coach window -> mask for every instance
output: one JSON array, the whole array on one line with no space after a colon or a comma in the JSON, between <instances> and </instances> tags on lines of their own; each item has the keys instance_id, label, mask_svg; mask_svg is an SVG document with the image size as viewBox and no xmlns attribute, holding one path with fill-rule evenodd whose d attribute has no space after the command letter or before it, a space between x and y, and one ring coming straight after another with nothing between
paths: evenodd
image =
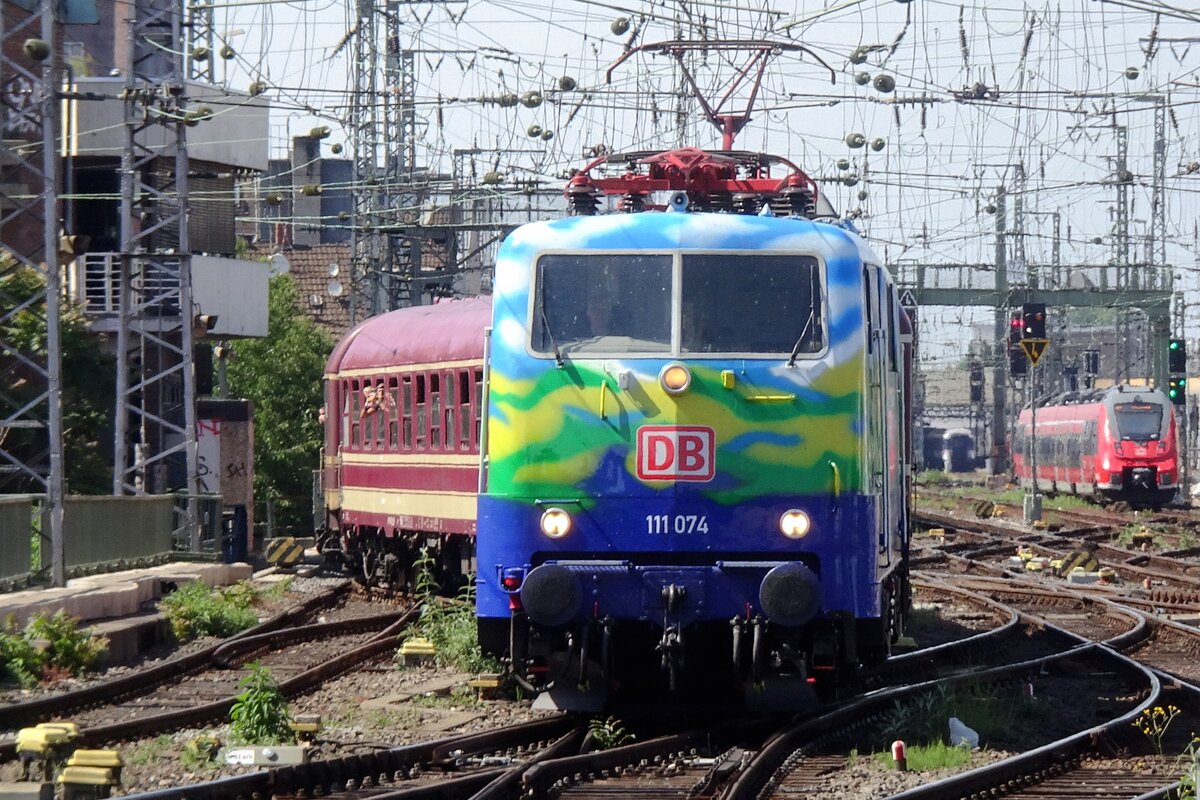
<instances>
[{"instance_id":1,"label":"coach window","mask_svg":"<svg viewBox=\"0 0 1200 800\"><path fill-rule=\"evenodd\" d=\"M351 409L351 446L358 449L362 444L362 423L361 419L362 405L362 399L360 395L361 386L359 381L355 380L350 383L351 390L350 397L352 402Z\"/></svg>"},{"instance_id":2,"label":"coach window","mask_svg":"<svg viewBox=\"0 0 1200 800\"><path fill-rule=\"evenodd\" d=\"M351 402L352 390L350 386L350 382L344 380L339 383L339 387L342 398L340 439L340 443L343 448L348 446L350 442L352 413L351 408Z\"/></svg>"},{"instance_id":3,"label":"coach window","mask_svg":"<svg viewBox=\"0 0 1200 800\"><path fill-rule=\"evenodd\" d=\"M476 447L481 446L481 427L483 414L487 411L484 407L485 397L483 381L483 369L476 369L474 373L475 386L474 390L473 407L473 442Z\"/></svg>"},{"instance_id":4,"label":"coach window","mask_svg":"<svg viewBox=\"0 0 1200 800\"><path fill-rule=\"evenodd\" d=\"M401 409L403 449L409 451L413 449L414 435L413 404L412 394L413 390L412 375L403 375L401 389Z\"/></svg>"},{"instance_id":5,"label":"coach window","mask_svg":"<svg viewBox=\"0 0 1200 800\"><path fill-rule=\"evenodd\" d=\"M445 390L443 416L443 426L445 449L452 449L456 440L456 429L457 405L455 401L457 392L457 372L449 370L444 374Z\"/></svg>"},{"instance_id":6,"label":"coach window","mask_svg":"<svg viewBox=\"0 0 1200 800\"><path fill-rule=\"evenodd\" d=\"M441 448L441 415L442 401L440 376L435 372L428 376L428 390L430 417L429 424L429 449L436 450Z\"/></svg>"},{"instance_id":7,"label":"coach window","mask_svg":"<svg viewBox=\"0 0 1200 800\"><path fill-rule=\"evenodd\" d=\"M427 443L427 430L428 426L427 413L427 375L418 373L414 378L414 408L415 430L415 450L425 450Z\"/></svg>"},{"instance_id":8,"label":"coach window","mask_svg":"<svg viewBox=\"0 0 1200 800\"><path fill-rule=\"evenodd\" d=\"M471 416L471 373L465 369L458 373L458 449L464 451L470 450L471 444L471 431L472 427Z\"/></svg>"},{"instance_id":9,"label":"coach window","mask_svg":"<svg viewBox=\"0 0 1200 800\"><path fill-rule=\"evenodd\" d=\"M387 411L388 429L388 448L394 450L399 449L399 424L400 404L398 379L393 376L388 378L388 407Z\"/></svg>"}]
</instances>

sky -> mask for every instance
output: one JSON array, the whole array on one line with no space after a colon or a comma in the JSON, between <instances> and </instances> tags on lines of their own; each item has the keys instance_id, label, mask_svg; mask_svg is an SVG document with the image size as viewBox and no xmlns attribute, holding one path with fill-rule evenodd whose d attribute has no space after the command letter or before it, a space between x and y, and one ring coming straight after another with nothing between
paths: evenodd
<instances>
[{"instance_id":1,"label":"sky","mask_svg":"<svg viewBox=\"0 0 1200 800\"><path fill-rule=\"evenodd\" d=\"M1117 154L1125 137L1131 259L1146 261L1153 186L1156 106L1165 108L1165 254L1180 287L1188 287L1186 336L1200 336L1197 275L1200 270L1196 200L1200 182L1200 37L1199 15L1148 0L1077 0L1073 2L961 4L934 0L834 0L824 3L767 3L760 0L623 2L470 0L466 2L394 2L376 11L399 15L402 47L415 52L418 163L447 172L459 167L478 179L491 170L508 176L497 192L516 192L522 180L555 187L599 145L614 151L720 146L720 133L707 122L672 58L631 48L675 39L773 41L782 46L768 64L749 122L734 146L788 157L821 183L835 207L848 214L903 280L914 263L990 264L993 258L996 194L1001 185L1025 207L1024 235L1008 237L1015 278L1024 280L1023 263L1049 273L1058 221L1058 257L1063 264L1105 264L1116 257ZM345 145L356 5L342 0L217 4L217 29L238 52L223 77L234 89L265 79L275 108L272 150L282 156L289 137L323 124L334 131L323 146ZM922 331L937 331L946 347L930 348L922 358L949 365L964 352L963 327L990 320L990 314L963 308L922 309ZM748 55L714 49L693 54L687 62L710 105L726 95ZM991 285L994 275L987 267L938 271L944 285ZM541 92L542 105L501 107L497 97ZM745 82L726 99L725 110L739 112L747 107ZM846 140L860 133L868 146L852 148ZM454 152L465 147L479 152L456 160ZM531 125L554 136L529 136Z\"/></svg>"}]
</instances>

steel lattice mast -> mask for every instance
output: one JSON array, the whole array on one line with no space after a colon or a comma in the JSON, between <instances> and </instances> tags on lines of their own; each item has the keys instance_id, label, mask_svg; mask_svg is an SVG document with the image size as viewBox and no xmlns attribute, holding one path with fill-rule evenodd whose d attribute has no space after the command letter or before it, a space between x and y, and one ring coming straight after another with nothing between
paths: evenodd
<instances>
[{"instance_id":1,"label":"steel lattice mast","mask_svg":"<svg viewBox=\"0 0 1200 800\"><path fill-rule=\"evenodd\" d=\"M58 252L58 159L56 135L59 106L56 95L53 3L42 2L30 13L9 2L0 13L0 76L4 91L0 93L5 113L5 136L0 142L0 166L5 174L0 183L0 248L6 257L0 267L0 298L8 310L0 314L0 324L28 314L43 316L46 333L45 348L0 340L0 485L12 478L17 486L32 486L45 495L52 555L52 580L55 587L65 584L62 535L64 478L61 393L60 272ZM5 283L21 268L29 268L41 278L41 286L32 296L19 302L6 292Z\"/></svg>"},{"instance_id":2,"label":"steel lattice mast","mask_svg":"<svg viewBox=\"0 0 1200 800\"><path fill-rule=\"evenodd\" d=\"M124 109L125 145L122 158L120 324L118 335L117 409L114 454L114 493L161 493L182 487L191 496L199 490L195 423L191 266L187 224L188 164L186 126L201 121L206 114L188 109L182 5L178 0L137 0L131 8L129 56L125 72ZM167 473L172 464L185 470L182 482ZM193 545L199 530L189 524ZM193 503L189 502L189 523L194 521Z\"/></svg>"},{"instance_id":3,"label":"steel lattice mast","mask_svg":"<svg viewBox=\"0 0 1200 800\"><path fill-rule=\"evenodd\" d=\"M357 22L354 39L354 61L350 116L350 136L354 162L351 249L351 269L349 293L349 314L351 326L358 322L360 310L374 311L377 301L380 252L380 239L378 231L378 216L381 193L378 163L379 137L382 122L377 81L378 67L382 62L378 47L378 16L371 0L356 0Z\"/></svg>"}]
</instances>

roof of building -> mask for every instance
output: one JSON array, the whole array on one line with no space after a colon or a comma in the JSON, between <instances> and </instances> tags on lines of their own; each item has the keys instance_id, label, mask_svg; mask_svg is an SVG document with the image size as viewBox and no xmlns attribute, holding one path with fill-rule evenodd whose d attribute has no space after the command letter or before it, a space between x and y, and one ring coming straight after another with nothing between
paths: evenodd
<instances>
[{"instance_id":1,"label":"roof of building","mask_svg":"<svg viewBox=\"0 0 1200 800\"><path fill-rule=\"evenodd\" d=\"M329 332L335 340L340 338L350 329L349 298L349 277L351 261L351 252L348 243L323 244L305 248L289 248L278 251L286 258L296 287L302 312L315 323ZM329 290L335 282L340 284L340 294L331 294ZM266 248L259 246L254 251L266 255ZM336 272L331 268L337 266Z\"/></svg>"}]
</instances>

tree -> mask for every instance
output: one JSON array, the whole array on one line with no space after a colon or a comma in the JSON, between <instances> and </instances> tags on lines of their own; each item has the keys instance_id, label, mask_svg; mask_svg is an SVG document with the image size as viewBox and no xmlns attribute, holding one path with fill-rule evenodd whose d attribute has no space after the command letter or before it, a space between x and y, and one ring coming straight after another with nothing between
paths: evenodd
<instances>
[{"instance_id":1,"label":"tree","mask_svg":"<svg viewBox=\"0 0 1200 800\"><path fill-rule=\"evenodd\" d=\"M89 332L85 316L77 307L63 302L60 317L64 470L67 491L74 494L105 494L111 491L112 427L115 390L115 359L103 352L100 337ZM45 307L36 303L12 313L46 286L44 276L5 257L0 265L0 339L26 354L34 354L44 362L47 352ZM0 391L8 392L0 410L22 407L44 389L43 380L11 353L0 351ZM29 463L44 457L47 445L44 431L17 428L0 432L5 449ZM0 492L40 492L41 488L24 476L15 476L0 482Z\"/></svg>"},{"instance_id":2,"label":"tree","mask_svg":"<svg viewBox=\"0 0 1200 800\"><path fill-rule=\"evenodd\" d=\"M317 416L323 400L321 383L325 362L333 346L332 338L301 313L295 284L290 275L282 274L271 279L268 298L269 320L267 337L237 343L227 373L231 394L254 401L255 494L258 501L270 500L275 503L277 521L284 526L311 525L310 504L313 471L318 468L323 428Z\"/></svg>"}]
</instances>

